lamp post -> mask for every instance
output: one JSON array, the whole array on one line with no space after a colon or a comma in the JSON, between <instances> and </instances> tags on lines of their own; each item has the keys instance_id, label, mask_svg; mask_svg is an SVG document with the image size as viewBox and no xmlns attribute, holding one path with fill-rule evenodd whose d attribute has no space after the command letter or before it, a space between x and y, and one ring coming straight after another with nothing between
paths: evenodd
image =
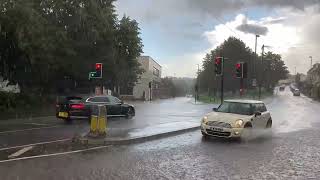
<instances>
[{"instance_id":1,"label":"lamp post","mask_svg":"<svg viewBox=\"0 0 320 180\"><path fill-rule=\"evenodd\" d=\"M255 79L256 77L256 69L255 64L256 60L255 58L252 64L253 64L253 73ZM260 35L255 35L255 55L257 55L256 51L257 49L257 40L259 36L260 38Z\"/></svg>"},{"instance_id":2,"label":"lamp post","mask_svg":"<svg viewBox=\"0 0 320 180\"><path fill-rule=\"evenodd\" d=\"M260 73L259 84L259 101L261 98L261 93L262 79L262 75L263 71L261 69ZM264 52L265 48L269 48L272 46L262 45L261 61L261 64L260 62L262 69L263 67L263 62Z\"/></svg>"}]
</instances>

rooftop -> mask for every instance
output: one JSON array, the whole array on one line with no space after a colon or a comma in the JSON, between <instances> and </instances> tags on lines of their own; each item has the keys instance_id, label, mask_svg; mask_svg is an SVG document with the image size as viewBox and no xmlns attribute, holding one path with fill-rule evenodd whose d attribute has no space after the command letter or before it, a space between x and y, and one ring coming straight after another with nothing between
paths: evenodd
<instances>
[{"instance_id":1,"label":"rooftop","mask_svg":"<svg viewBox=\"0 0 320 180\"><path fill-rule=\"evenodd\" d=\"M144 58L145 58L149 60L150 59L151 59L157 64L161 67L162 67L159 63L150 56L141 56L139 57L143 59Z\"/></svg>"},{"instance_id":2,"label":"rooftop","mask_svg":"<svg viewBox=\"0 0 320 180\"><path fill-rule=\"evenodd\" d=\"M263 101L253 100L239 99L233 99L231 100L226 100L223 102L229 102L240 103L255 104L259 103L263 103Z\"/></svg>"}]
</instances>

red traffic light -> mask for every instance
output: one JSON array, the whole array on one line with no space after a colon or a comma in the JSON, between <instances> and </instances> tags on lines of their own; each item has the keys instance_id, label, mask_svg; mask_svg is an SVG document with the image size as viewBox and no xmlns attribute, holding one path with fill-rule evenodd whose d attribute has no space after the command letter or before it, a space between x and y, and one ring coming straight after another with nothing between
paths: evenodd
<instances>
[{"instance_id":1,"label":"red traffic light","mask_svg":"<svg viewBox=\"0 0 320 180\"><path fill-rule=\"evenodd\" d=\"M96 63L96 70L101 69L102 65L101 63Z\"/></svg>"},{"instance_id":2,"label":"red traffic light","mask_svg":"<svg viewBox=\"0 0 320 180\"><path fill-rule=\"evenodd\" d=\"M236 64L236 69L240 69L241 68L241 64L239 63Z\"/></svg>"},{"instance_id":3,"label":"red traffic light","mask_svg":"<svg viewBox=\"0 0 320 180\"><path fill-rule=\"evenodd\" d=\"M221 59L218 57L216 57L215 60L215 64L221 64Z\"/></svg>"}]
</instances>

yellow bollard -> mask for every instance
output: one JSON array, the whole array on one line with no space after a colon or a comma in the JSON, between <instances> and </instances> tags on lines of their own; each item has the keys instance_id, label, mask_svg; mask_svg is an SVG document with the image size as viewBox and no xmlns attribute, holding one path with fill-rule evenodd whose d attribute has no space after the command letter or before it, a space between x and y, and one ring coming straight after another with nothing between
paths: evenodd
<instances>
[{"instance_id":1,"label":"yellow bollard","mask_svg":"<svg viewBox=\"0 0 320 180\"><path fill-rule=\"evenodd\" d=\"M104 136L102 135L106 135L107 123L107 111L105 106L103 105L99 105L99 110L98 125L98 134Z\"/></svg>"},{"instance_id":2,"label":"yellow bollard","mask_svg":"<svg viewBox=\"0 0 320 180\"><path fill-rule=\"evenodd\" d=\"M98 116L94 115L91 115L90 131L91 134L96 134L98 129Z\"/></svg>"},{"instance_id":3,"label":"yellow bollard","mask_svg":"<svg viewBox=\"0 0 320 180\"><path fill-rule=\"evenodd\" d=\"M92 106L91 112L91 116L90 131L89 136L95 137L104 136L106 135L107 114L107 111L105 105L95 105L97 106Z\"/></svg>"}]
</instances>

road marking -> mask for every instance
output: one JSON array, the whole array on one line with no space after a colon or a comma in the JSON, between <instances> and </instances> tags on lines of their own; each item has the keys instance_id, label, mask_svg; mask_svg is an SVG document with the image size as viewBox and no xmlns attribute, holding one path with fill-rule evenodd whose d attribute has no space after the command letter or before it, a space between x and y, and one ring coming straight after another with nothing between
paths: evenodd
<instances>
[{"instance_id":1,"label":"road marking","mask_svg":"<svg viewBox=\"0 0 320 180\"><path fill-rule=\"evenodd\" d=\"M62 142L67 141L72 139L70 138L65 138L67 139L63 139L51 141L42 142L30 144L15 146L8 147L4 148L0 148L0 152L1 151L12 149L21 148L29 146L34 146L38 145L47 144L59 142Z\"/></svg>"},{"instance_id":2,"label":"road marking","mask_svg":"<svg viewBox=\"0 0 320 180\"><path fill-rule=\"evenodd\" d=\"M23 124L27 125L31 125L42 126L46 126L50 124L37 123L24 123Z\"/></svg>"},{"instance_id":3,"label":"road marking","mask_svg":"<svg viewBox=\"0 0 320 180\"><path fill-rule=\"evenodd\" d=\"M80 150L71 151L58 153L48 154L35 156L31 156L18 158L5 160L1 160L0 163L2 163L16 161L31 159L41 158L45 157L58 156L62 155L73 154L83 152L95 150L102 149L113 146L111 145L106 145L104 146L94 147L92 148Z\"/></svg>"},{"instance_id":4,"label":"road marking","mask_svg":"<svg viewBox=\"0 0 320 180\"><path fill-rule=\"evenodd\" d=\"M24 129L16 130L2 131L1 130L0 134L13 133L18 132L29 131L42 129L46 129L53 128L62 127L62 125L58 125L56 126L44 127L34 128Z\"/></svg>"},{"instance_id":5,"label":"road marking","mask_svg":"<svg viewBox=\"0 0 320 180\"><path fill-rule=\"evenodd\" d=\"M8 156L9 159L15 158L19 156L32 149L33 149L34 146L27 146L29 147L25 147L14 153Z\"/></svg>"}]
</instances>

